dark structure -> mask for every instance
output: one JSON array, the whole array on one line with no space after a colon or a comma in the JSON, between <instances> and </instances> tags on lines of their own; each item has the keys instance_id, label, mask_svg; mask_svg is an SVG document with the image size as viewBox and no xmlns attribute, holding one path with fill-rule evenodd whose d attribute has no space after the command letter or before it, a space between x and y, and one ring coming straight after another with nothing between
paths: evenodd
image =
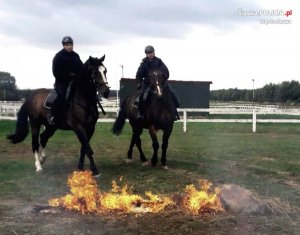
<instances>
[{"instance_id":1,"label":"dark structure","mask_svg":"<svg viewBox=\"0 0 300 235\"><path fill-rule=\"evenodd\" d=\"M211 81L181 81L169 80L168 82L176 92L180 100L181 104L180 108L209 108L210 87ZM136 91L135 79L123 78L120 81L120 90L119 94L121 103L126 97Z\"/></svg>"}]
</instances>

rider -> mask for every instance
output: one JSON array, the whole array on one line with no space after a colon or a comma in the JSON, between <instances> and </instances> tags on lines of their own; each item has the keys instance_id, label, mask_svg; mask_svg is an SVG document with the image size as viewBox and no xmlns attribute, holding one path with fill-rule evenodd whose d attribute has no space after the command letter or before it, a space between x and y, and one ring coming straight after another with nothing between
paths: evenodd
<instances>
[{"instance_id":1,"label":"rider","mask_svg":"<svg viewBox=\"0 0 300 235\"><path fill-rule=\"evenodd\" d=\"M52 70L55 80L54 89L56 90L57 96L54 102L53 106L56 110L49 113L48 117L48 121L52 126L54 123L53 119L56 113L61 113L65 107L69 105L73 95L72 92L73 91L72 86L73 82L79 75L83 64L78 54L73 51L73 39L69 36L65 36L62 40L63 49L58 52L53 59L52 66Z\"/></svg>"},{"instance_id":2,"label":"rider","mask_svg":"<svg viewBox=\"0 0 300 235\"><path fill-rule=\"evenodd\" d=\"M169 77L169 71L167 67L160 58L156 57L154 47L150 45L146 46L145 51L146 56L142 61L137 71L136 76L136 86L140 93L139 100L138 98L139 103L138 108L139 110L137 118L142 118L144 113L143 100L144 93L148 91L149 89L150 82L148 76L150 70L156 69L161 71L166 81ZM174 103L175 101L176 108L178 108L180 104L179 100L175 92L170 86L167 82L167 86L173 97ZM177 111L175 108L174 112L174 116L175 120L179 120L180 119Z\"/></svg>"}]
</instances>

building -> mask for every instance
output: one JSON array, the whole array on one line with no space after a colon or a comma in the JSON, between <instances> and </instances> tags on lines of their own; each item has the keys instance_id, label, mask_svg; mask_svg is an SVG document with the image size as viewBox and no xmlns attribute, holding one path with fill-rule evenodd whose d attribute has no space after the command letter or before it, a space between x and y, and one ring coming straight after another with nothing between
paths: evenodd
<instances>
[{"instance_id":1,"label":"building","mask_svg":"<svg viewBox=\"0 0 300 235\"><path fill-rule=\"evenodd\" d=\"M176 92L180 100L181 104L180 108L209 108L210 87L211 81L182 81L168 80L168 82L171 86ZM123 78L120 81L120 90L119 94L120 98L120 103L129 95L136 91L135 79Z\"/></svg>"}]
</instances>

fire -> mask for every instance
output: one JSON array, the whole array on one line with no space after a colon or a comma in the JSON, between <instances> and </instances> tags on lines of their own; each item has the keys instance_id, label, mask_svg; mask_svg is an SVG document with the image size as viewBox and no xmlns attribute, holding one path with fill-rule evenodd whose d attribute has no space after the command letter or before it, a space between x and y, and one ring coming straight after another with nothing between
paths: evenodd
<instances>
[{"instance_id":1,"label":"fire","mask_svg":"<svg viewBox=\"0 0 300 235\"><path fill-rule=\"evenodd\" d=\"M162 211L169 206L177 204L168 196L162 196L154 194L150 191L146 192L144 197L136 194L133 194L126 184L122 187L119 186L116 181L112 181L112 189L108 192L102 192L99 190L95 179L90 171L76 171L68 177L68 184L70 188L70 192L65 196L58 198L50 199L49 204L54 207L62 207L71 210L75 210L81 212L82 214L91 213L107 213L111 212L126 213L143 213L148 212L153 213L157 213ZM199 180L200 191L193 185L186 186L183 196L178 204L177 208L180 208L187 213L198 215L203 213L207 213L223 211L219 196L220 189L216 188L213 193L211 189L212 184L206 180ZM122 181L122 176L119 180Z\"/></svg>"},{"instance_id":2,"label":"fire","mask_svg":"<svg viewBox=\"0 0 300 235\"><path fill-rule=\"evenodd\" d=\"M145 212L158 213L166 207L173 204L173 201L168 197L161 197L150 192L146 192L147 199L135 194L131 193L126 184L122 187L119 187L115 181L112 182L112 188L109 193L101 192L98 188L96 182L90 171L78 172L75 171L72 175L68 177L68 183L71 193L70 193L63 197L49 200L49 205L56 207L60 206L70 210L75 210L79 211L83 214L90 213L124 212L126 213L133 212Z\"/></svg>"},{"instance_id":3,"label":"fire","mask_svg":"<svg viewBox=\"0 0 300 235\"><path fill-rule=\"evenodd\" d=\"M60 198L50 199L49 202L50 205L56 207L61 206L67 209L80 211L83 214L90 212L98 212L99 208L99 201L100 191L99 191L95 180L92 176L92 173L88 171L84 171L80 172L75 171L73 174L68 177L68 184L70 188L71 193L70 193L65 196Z\"/></svg>"},{"instance_id":4,"label":"fire","mask_svg":"<svg viewBox=\"0 0 300 235\"><path fill-rule=\"evenodd\" d=\"M214 192L210 192L210 189L212 185L213 184L206 180L198 180L199 184L200 190L196 190L198 189L192 184L186 186L185 190L185 194L182 201L183 207L186 212L194 215L198 215L204 213L206 213L224 211L222 207L219 195L220 191L220 189L219 188L215 188Z\"/></svg>"}]
</instances>

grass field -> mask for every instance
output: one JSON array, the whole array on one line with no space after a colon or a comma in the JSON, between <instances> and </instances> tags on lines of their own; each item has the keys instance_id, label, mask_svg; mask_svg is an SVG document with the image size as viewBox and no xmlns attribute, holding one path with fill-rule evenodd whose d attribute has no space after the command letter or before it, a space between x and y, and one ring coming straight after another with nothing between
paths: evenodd
<instances>
[{"instance_id":1,"label":"grass field","mask_svg":"<svg viewBox=\"0 0 300 235\"><path fill-rule=\"evenodd\" d=\"M111 181L123 175L123 181L133 186L133 191L142 194L148 190L161 194L171 195L176 192L182 191L187 184L194 183L201 178L209 179L217 186L225 184L236 184L253 192L261 198L275 200L288 208L285 214L252 215L246 214L232 214L225 212L217 215L203 216L193 216L184 214L178 211L169 211L154 215L150 214L140 215L83 215L73 212L62 212L56 215L41 214L33 211L32 207L37 204L47 204L48 199L66 194L68 190L66 184L67 176L75 170L78 161L79 145L74 133L66 131L58 131L50 140L47 149L48 158L43 167L43 174L36 174L31 146L31 138L27 138L24 142L17 145L10 145L4 136L14 131L15 121L0 121L0 230L0 234L300 234L300 124L257 124L257 133L251 133L251 124L195 123L188 123L188 133L182 133L182 124L176 123L170 140L167 162L170 169L166 172L159 167L155 168L147 167L142 168L136 150L134 155L135 163L128 165L124 163L131 133L127 123L121 136L117 137L110 133L111 123L105 123L97 124L97 128L91 143L95 154L95 161L102 174L97 181L101 190L108 190L111 185ZM149 160L152 153L151 141L146 130L142 137L145 153Z\"/></svg>"}]
</instances>

